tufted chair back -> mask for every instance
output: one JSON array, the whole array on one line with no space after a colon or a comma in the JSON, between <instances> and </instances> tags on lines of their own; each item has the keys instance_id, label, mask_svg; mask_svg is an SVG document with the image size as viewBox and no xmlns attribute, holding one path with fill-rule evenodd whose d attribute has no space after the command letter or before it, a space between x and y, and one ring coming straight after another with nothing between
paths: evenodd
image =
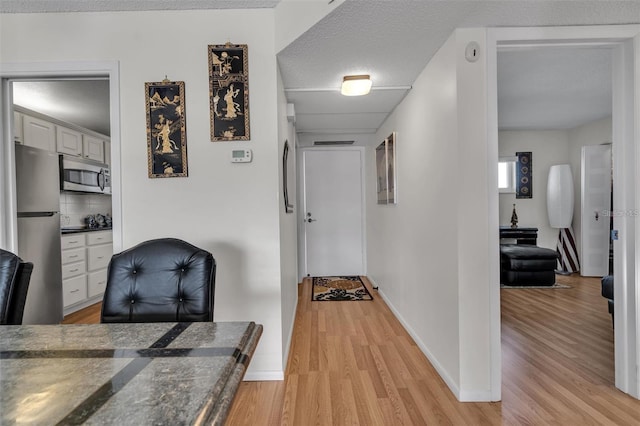
<instances>
[{"instance_id":1,"label":"tufted chair back","mask_svg":"<svg viewBox=\"0 0 640 426\"><path fill-rule=\"evenodd\" d=\"M24 309L31 275L33 268L33 264L29 262L24 262L16 255L8 251L0 249L0 325L18 325L22 324Z\"/></svg>"},{"instance_id":2,"label":"tufted chair back","mask_svg":"<svg viewBox=\"0 0 640 426\"><path fill-rule=\"evenodd\" d=\"M101 323L150 322L176 322L213 321L214 296L216 264L212 254L179 239L165 238L147 241L113 256L108 267L108 276L102 308Z\"/></svg>"}]
</instances>

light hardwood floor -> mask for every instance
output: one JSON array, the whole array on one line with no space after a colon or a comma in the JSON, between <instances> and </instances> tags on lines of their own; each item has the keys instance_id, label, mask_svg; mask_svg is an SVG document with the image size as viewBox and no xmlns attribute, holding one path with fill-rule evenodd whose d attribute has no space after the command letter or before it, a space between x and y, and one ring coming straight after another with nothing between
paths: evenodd
<instances>
[{"instance_id":1,"label":"light hardwood floor","mask_svg":"<svg viewBox=\"0 0 640 426\"><path fill-rule=\"evenodd\" d=\"M300 286L293 339L284 382L243 382L232 406L227 425L399 425L403 424L498 425L639 425L640 402L614 388L613 333L605 299L600 296L599 279L586 279L575 276L559 277L557 281L571 285L571 289L501 289L503 377L501 403L459 403L377 293L373 290L374 302L310 302L310 281L306 280ZM96 316L88 316L87 322L99 317L99 304Z\"/></svg>"}]
</instances>

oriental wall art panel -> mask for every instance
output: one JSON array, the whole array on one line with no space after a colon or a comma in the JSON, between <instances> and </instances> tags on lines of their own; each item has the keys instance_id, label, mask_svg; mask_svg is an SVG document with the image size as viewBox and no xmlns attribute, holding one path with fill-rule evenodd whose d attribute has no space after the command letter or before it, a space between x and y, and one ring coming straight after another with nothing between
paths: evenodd
<instances>
[{"instance_id":1,"label":"oriental wall art panel","mask_svg":"<svg viewBox=\"0 0 640 426\"><path fill-rule=\"evenodd\" d=\"M187 167L186 132L184 85L183 81L172 82L165 79L161 82L145 83L146 105L148 168L149 178L170 177L188 177Z\"/></svg>"},{"instance_id":2,"label":"oriental wall art panel","mask_svg":"<svg viewBox=\"0 0 640 426\"><path fill-rule=\"evenodd\" d=\"M222 45L208 45L209 74L210 118L211 140L216 141L250 140L249 111L248 48L246 44L235 45L229 43Z\"/></svg>"}]
</instances>

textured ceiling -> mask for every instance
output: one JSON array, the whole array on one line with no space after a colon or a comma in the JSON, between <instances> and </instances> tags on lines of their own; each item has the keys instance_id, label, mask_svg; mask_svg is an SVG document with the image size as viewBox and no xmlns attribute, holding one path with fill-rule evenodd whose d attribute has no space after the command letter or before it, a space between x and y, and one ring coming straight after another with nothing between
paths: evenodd
<instances>
[{"instance_id":1,"label":"textured ceiling","mask_svg":"<svg viewBox=\"0 0 640 426\"><path fill-rule=\"evenodd\" d=\"M336 133L347 131L336 111L343 111L349 100L345 98L325 102L323 111L318 109L319 91L304 92L299 89L337 88L343 76L349 74L371 74L374 86L410 86L432 57L456 28L467 27L596 25L640 23L640 1L473 1L347 0L277 55L286 89L298 89L287 93L288 99L295 104L296 113L299 117L298 131L312 133ZM396 105L381 104L370 95L368 108L375 110L381 118L378 122L372 121L368 133L374 133L387 115ZM542 117L536 119L536 113L543 112L530 107L527 112L533 120L527 123L524 118L510 117L512 123L518 122L527 128L557 126L557 123L544 123ZM585 87L586 83L572 89L572 84L556 85L552 94L555 100ZM547 73L557 69L531 58L529 73ZM551 85L527 86L526 81L518 80L524 84L524 89L544 97ZM554 116L556 122L571 113L577 113L579 109L562 107ZM362 120L353 120L353 132L362 132ZM501 74L506 77L510 70L516 71L516 67L504 67ZM356 119L363 110L354 108L350 111ZM504 99L519 99L517 95L509 96L503 89ZM519 88L515 82L508 89L518 92ZM509 105L502 103L503 110L510 110ZM572 116L568 121L576 122L580 119ZM570 79L567 83L581 83Z\"/></svg>"},{"instance_id":2,"label":"textured ceiling","mask_svg":"<svg viewBox=\"0 0 640 426\"><path fill-rule=\"evenodd\" d=\"M309 134L372 134L406 94L407 90L435 53L456 28L471 27L640 24L640 1L594 0L506 0L494 1L472 0L347 0L277 54L288 101L295 105L298 132ZM500 125L505 128L564 128L610 111L610 61L606 58L607 52L587 51L578 52L506 52L499 55L500 67L499 91ZM211 0L143 0L139 1L57 0L26 1L0 0L0 11L126 10L273 7L279 1ZM371 74L375 90L370 95L359 98L341 97L337 90L344 74ZM87 103L96 99L88 91Z\"/></svg>"},{"instance_id":3,"label":"textured ceiling","mask_svg":"<svg viewBox=\"0 0 640 426\"><path fill-rule=\"evenodd\" d=\"M17 81L13 83L13 96L14 104L39 112L66 122L74 123L80 126L110 136L110 128L109 80L59 80L37 81Z\"/></svg>"},{"instance_id":4,"label":"textured ceiling","mask_svg":"<svg viewBox=\"0 0 640 426\"><path fill-rule=\"evenodd\" d=\"M123 11L164 10L226 9L261 8L273 8L281 0L0 0L0 13L39 13L80 12Z\"/></svg>"},{"instance_id":5,"label":"textured ceiling","mask_svg":"<svg viewBox=\"0 0 640 426\"><path fill-rule=\"evenodd\" d=\"M554 48L547 47L543 49L521 49L498 53L498 104L499 126L502 130L513 129L571 129L588 122L610 116L612 109L612 51L607 48L591 48L587 49L562 47Z\"/></svg>"}]
</instances>

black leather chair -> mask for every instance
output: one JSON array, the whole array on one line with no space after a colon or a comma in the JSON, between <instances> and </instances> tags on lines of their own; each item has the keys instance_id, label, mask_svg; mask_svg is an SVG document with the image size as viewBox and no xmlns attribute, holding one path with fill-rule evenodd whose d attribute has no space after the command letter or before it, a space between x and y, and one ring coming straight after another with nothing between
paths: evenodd
<instances>
[{"instance_id":1,"label":"black leather chair","mask_svg":"<svg viewBox=\"0 0 640 426\"><path fill-rule=\"evenodd\" d=\"M164 238L147 241L113 256L109 264L107 281L101 314L101 323L147 322L205 322L213 320L216 262L211 253L178 239Z\"/></svg>"},{"instance_id":2,"label":"black leather chair","mask_svg":"<svg viewBox=\"0 0 640 426\"><path fill-rule=\"evenodd\" d=\"M32 262L24 262L16 255L8 251L0 249L0 325L18 325L22 324L24 309L33 266Z\"/></svg>"}]
</instances>

